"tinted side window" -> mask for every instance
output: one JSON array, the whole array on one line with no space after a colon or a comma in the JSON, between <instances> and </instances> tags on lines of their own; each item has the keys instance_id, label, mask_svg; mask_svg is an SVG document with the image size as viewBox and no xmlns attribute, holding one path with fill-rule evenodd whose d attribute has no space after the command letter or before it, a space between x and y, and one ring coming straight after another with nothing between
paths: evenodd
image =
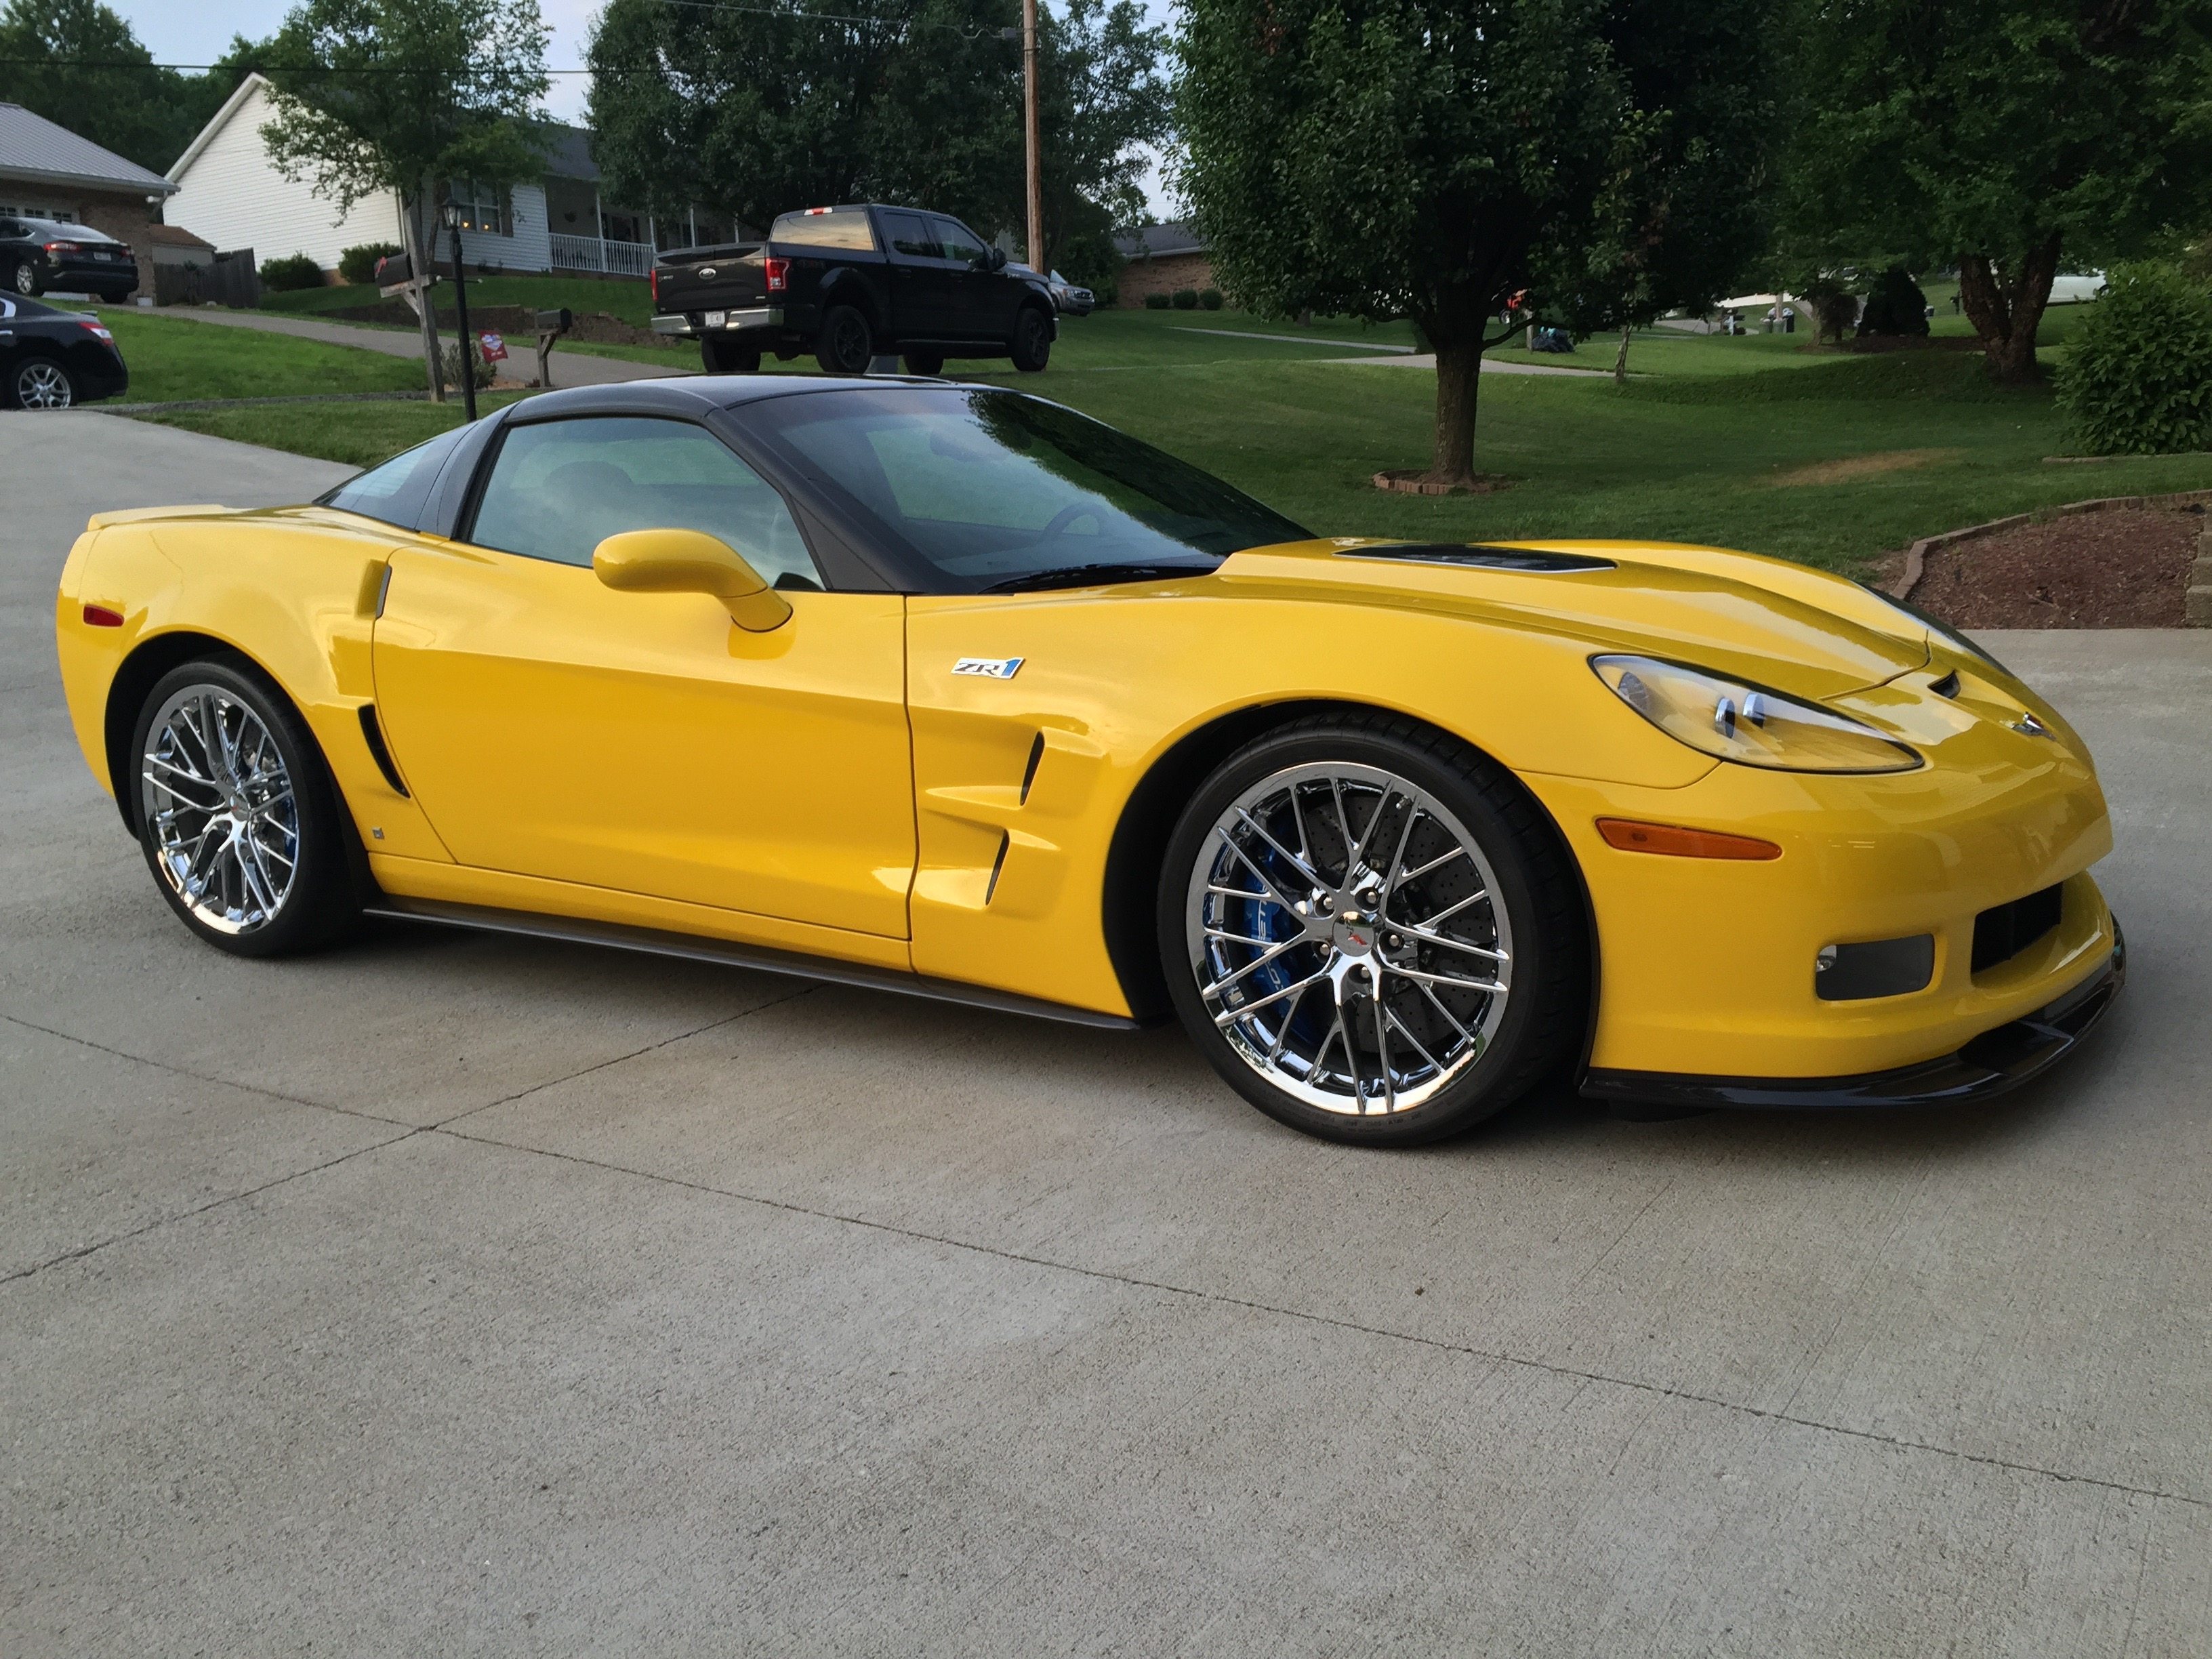
<instances>
[{"instance_id":1,"label":"tinted side window","mask_svg":"<svg viewBox=\"0 0 2212 1659\"><path fill-rule=\"evenodd\" d=\"M443 434L349 480L317 498L317 504L358 514L404 529L415 529L444 462L468 429L465 426Z\"/></svg>"},{"instance_id":2,"label":"tinted side window","mask_svg":"<svg viewBox=\"0 0 2212 1659\"><path fill-rule=\"evenodd\" d=\"M980 239L957 222L946 218L932 216L930 223L942 250L942 258L964 263L974 263L984 259L985 252Z\"/></svg>"},{"instance_id":3,"label":"tinted side window","mask_svg":"<svg viewBox=\"0 0 2212 1659\"><path fill-rule=\"evenodd\" d=\"M886 212L881 216L884 228L894 252L904 258L935 258L942 257L939 248L927 229L921 216L914 213Z\"/></svg>"},{"instance_id":4,"label":"tinted side window","mask_svg":"<svg viewBox=\"0 0 2212 1659\"><path fill-rule=\"evenodd\" d=\"M779 587L818 589L823 584L781 495L711 434L687 422L648 417L605 416L516 425L507 428L477 509L471 539L481 546L586 568L599 541L626 531L684 527L715 536L736 550L767 580Z\"/></svg>"}]
</instances>

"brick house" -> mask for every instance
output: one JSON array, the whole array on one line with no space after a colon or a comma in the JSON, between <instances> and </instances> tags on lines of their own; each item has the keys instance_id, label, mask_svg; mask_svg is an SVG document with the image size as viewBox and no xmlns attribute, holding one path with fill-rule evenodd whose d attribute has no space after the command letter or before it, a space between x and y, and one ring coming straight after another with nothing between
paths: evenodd
<instances>
[{"instance_id":1,"label":"brick house","mask_svg":"<svg viewBox=\"0 0 2212 1659\"><path fill-rule=\"evenodd\" d=\"M177 188L168 180L14 103L0 102L0 213L83 224L130 244L137 258L140 289L150 294L154 285L152 241L146 231L159 222L161 204Z\"/></svg>"},{"instance_id":2,"label":"brick house","mask_svg":"<svg viewBox=\"0 0 2212 1659\"><path fill-rule=\"evenodd\" d=\"M1171 222L1141 226L1131 234L1115 237L1115 246L1127 262L1119 279L1118 307L1140 307L1146 295L1186 289L1201 290L1214 285L1209 253L1202 238L1185 222Z\"/></svg>"}]
</instances>

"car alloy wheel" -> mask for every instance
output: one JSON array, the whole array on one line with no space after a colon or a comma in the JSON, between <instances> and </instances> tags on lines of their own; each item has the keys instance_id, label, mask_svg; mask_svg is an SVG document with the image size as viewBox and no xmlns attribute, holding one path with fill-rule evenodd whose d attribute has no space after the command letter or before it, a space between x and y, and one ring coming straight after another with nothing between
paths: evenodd
<instances>
[{"instance_id":1,"label":"car alloy wheel","mask_svg":"<svg viewBox=\"0 0 2212 1659\"><path fill-rule=\"evenodd\" d=\"M289 769L267 724L254 709L220 684L192 684L173 692L155 714L142 755L140 805L157 872L184 908L207 929L228 935L250 934L270 926L283 912L297 878L301 854L301 807Z\"/></svg>"},{"instance_id":2,"label":"car alloy wheel","mask_svg":"<svg viewBox=\"0 0 2212 1659\"><path fill-rule=\"evenodd\" d=\"M1491 863L1474 834L1440 801L1410 780L1378 768L1330 763L1285 768L1248 787L1218 815L1191 876L1184 927L1188 959L1205 1009L1238 1056L1276 1091L1322 1111L1355 1115L1411 1111L1443 1092L1480 1059L1503 1021L1512 991L1513 939Z\"/></svg>"},{"instance_id":3,"label":"car alloy wheel","mask_svg":"<svg viewBox=\"0 0 2212 1659\"><path fill-rule=\"evenodd\" d=\"M17 294L26 296L34 296L38 291L36 275L30 264L25 261L16 264L13 275L13 286Z\"/></svg>"},{"instance_id":4,"label":"car alloy wheel","mask_svg":"<svg viewBox=\"0 0 2212 1659\"><path fill-rule=\"evenodd\" d=\"M33 358L21 364L14 378L15 402L23 410L55 410L69 408L73 403L75 388L67 371L58 363L46 358Z\"/></svg>"}]
</instances>

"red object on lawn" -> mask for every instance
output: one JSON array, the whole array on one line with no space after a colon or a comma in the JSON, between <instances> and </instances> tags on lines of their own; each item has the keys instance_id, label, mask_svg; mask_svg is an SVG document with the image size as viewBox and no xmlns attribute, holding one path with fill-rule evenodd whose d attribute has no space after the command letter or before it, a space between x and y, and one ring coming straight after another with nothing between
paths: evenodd
<instances>
[{"instance_id":1,"label":"red object on lawn","mask_svg":"<svg viewBox=\"0 0 2212 1659\"><path fill-rule=\"evenodd\" d=\"M506 361L508 356L502 337L496 332L484 331L477 336L483 359L487 362Z\"/></svg>"}]
</instances>

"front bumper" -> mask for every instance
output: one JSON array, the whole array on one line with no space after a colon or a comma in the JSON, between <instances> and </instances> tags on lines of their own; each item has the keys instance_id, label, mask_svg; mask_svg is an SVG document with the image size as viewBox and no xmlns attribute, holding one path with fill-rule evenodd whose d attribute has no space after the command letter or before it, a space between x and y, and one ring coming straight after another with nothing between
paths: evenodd
<instances>
[{"instance_id":1,"label":"front bumper","mask_svg":"<svg viewBox=\"0 0 2212 1659\"><path fill-rule=\"evenodd\" d=\"M1586 1073L1581 1091L1586 1097L1607 1103L1686 1112L1722 1108L1810 1109L1917 1106L1961 1103L1999 1096L2033 1080L2072 1053L2107 1012L2126 979L2125 946L2116 921L2107 963L2087 980L2041 1009L1984 1032L1953 1054L1906 1066L1851 1076L1816 1079L1731 1078L1595 1069Z\"/></svg>"},{"instance_id":2,"label":"front bumper","mask_svg":"<svg viewBox=\"0 0 2212 1659\"><path fill-rule=\"evenodd\" d=\"M760 331L781 331L784 325L784 309L780 307L763 307L742 309L696 313L655 314L650 325L655 334L693 338L704 334L742 333Z\"/></svg>"}]
</instances>

